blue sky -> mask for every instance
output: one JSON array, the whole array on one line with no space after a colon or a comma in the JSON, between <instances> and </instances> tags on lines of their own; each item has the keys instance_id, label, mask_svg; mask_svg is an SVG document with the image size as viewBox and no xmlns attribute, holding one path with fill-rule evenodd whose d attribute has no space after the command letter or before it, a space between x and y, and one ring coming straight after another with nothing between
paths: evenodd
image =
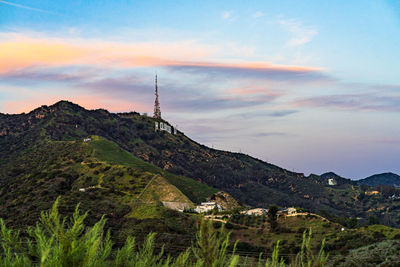
<instances>
[{"instance_id":1,"label":"blue sky","mask_svg":"<svg viewBox=\"0 0 400 267\"><path fill-rule=\"evenodd\" d=\"M216 148L243 152L289 169L308 174L334 171L343 176L356 179L377 173L389 171L400 173L400 74L400 1L153 1L0 1L0 112L7 113L27 112L43 104L51 104L61 99L71 100L88 108L105 108L114 112L134 110L151 113L153 101L153 81L155 71L159 76L161 108L164 117L197 141Z\"/></svg>"}]
</instances>

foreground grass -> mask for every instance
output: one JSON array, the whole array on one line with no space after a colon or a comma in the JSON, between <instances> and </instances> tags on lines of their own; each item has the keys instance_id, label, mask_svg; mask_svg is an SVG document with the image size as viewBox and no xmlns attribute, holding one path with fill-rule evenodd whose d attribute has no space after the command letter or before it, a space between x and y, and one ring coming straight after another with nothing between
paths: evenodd
<instances>
[{"instance_id":1,"label":"foreground grass","mask_svg":"<svg viewBox=\"0 0 400 267\"><path fill-rule=\"evenodd\" d=\"M149 233L142 245L137 245L134 237L128 237L124 245L119 248L114 248L109 231L104 232L105 221L104 217L92 227L85 226L84 221L87 215L79 213L79 204L71 218L61 218L58 212L58 198L50 211L42 213L35 227L29 227L25 236L21 232L8 229L3 220L0 219L0 266L117 266L166 266L199 266L212 267L253 265L258 266L286 266L285 262L279 256L279 242L277 242L271 258L262 260L262 254L257 262L253 263L249 259L241 257L235 253L236 244L232 248L230 242L230 233L226 232L222 226L217 232L210 222L202 221L199 226L196 236L196 241L184 252L174 257L164 254L163 249L155 251L155 233ZM323 243L318 254L313 254L311 248L311 231L304 232L301 250L289 266L323 266L328 258L323 249Z\"/></svg>"}]
</instances>

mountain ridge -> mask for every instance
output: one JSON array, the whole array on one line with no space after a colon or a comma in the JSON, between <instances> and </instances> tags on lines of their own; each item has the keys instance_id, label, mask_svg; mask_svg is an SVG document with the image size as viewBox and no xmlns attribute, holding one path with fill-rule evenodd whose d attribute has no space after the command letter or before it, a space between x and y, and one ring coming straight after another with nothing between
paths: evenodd
<instances>
[{"instance_id":1,"label":"mountain ridge","mask_svg":"<svg viewBox=\"0 0 400 267\"><path fill-rule=\"evenodd\" d=\"M385 185L389 185L397 187L400 187L400 176L397 174L390 172L384 172L386 173L381 173L372 175L368 177L358 180L356 181L360 184L372 186Z\"/></svg>"},{"instance_id":2,"label":"mountain ridge","mask_svg":"<svg viewBox=\"0 0 400 267\"><path fill-rule=\"evenodd\" d=\"M188 177L230 194L237 200L250 206L267 208L270 204L276 204L283 207L295 206L305 208L315 212L323 211L340 216L350 216L364 218L376 213L378 217L384 216L383 211L375 210L374 202L368 198L362 199L358 198L362 190L358 185L348 182L332 187L327 185L325 179L317 175L311 175L306 177L301 173L295 173L274 165L241 153L233 153L209 148L194 141L180 132L176 135L161 131L155 131L154 126L155 119L141 115L137 112L121 113L111 113L103 109L87 110L77 105L67 101L61 101L51 106L43 106L25 114L0 116L0 165L5 164L14 155L23 154L26 149L34 149L35 145L45 140L60 141L77 141L92 135L96 135L116 143L119 147L148 162L175 175ZM392 205L388 200L382 199L380 204ZM396 218L395 223L400 223Z\"/></svg>"}]
</instances>

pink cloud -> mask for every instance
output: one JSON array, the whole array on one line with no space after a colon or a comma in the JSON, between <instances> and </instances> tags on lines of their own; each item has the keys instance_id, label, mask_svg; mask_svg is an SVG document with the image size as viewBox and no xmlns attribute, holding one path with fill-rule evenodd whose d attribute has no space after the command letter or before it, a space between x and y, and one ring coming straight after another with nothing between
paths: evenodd
<instances>
[{"instance_id":1,"label":"pink cloud","mask_svg":"<svg viewBox=\"0 0 400 267\"><path fill-rule=\"evenodd\" d=\"M127 43L109 42L94 40L74 40L50 38L39 38L25 37L22 35L7 35L1 34L3 42L0 42L0 74L15 71L19 69L35 66L64 66L85 65L122 68L158 66L175 67L221 68L226 69L241 69L257 71L311 72L321 71L321 68L316 68L304 66L296 66L276 65L266 62L216 62L204 60L214 55L220 50L216 46L200 45L192 41L185 41L162 43Z\"/></svg>"}]
</instances>

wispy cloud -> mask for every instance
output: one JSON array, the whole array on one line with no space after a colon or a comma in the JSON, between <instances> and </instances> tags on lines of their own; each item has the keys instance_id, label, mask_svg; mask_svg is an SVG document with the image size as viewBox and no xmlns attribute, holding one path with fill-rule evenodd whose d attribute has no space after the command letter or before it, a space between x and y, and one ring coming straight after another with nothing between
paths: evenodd
<instances>
[{"instance_id":1,"label":"wispy cloud","mask_svg":"<svg viewBox=\"0 0 400 267\"><path fill-rule=\"evenodd\" d=\"M33 84L36 82L44 83L42 82L79 82L86 81L92 79L96 79L96 77L102 77L103 74L105 74L106 70L100 68L80 67L26 67L28 68L19 69L14 71L10 71L5 73L0 73L0 81L7 82L13 82L21 84Z\"/></svg>"},{"instance_id":2,"label":"wispy cloud","mask_svg":"<svg viewBox=\"0 0 400 267\"><path fill-rule=\"evenodd\" d=\"M28 85L32 86L36 81L41 83L41 87L45 86L46 82L55 84L58 86L73 88L78 91L88 94L101 95L105 98L109 96L113 98L128 99L133 99L140 102L151 104L153 99L153 85L151 80L139 78L139 74L135 69L123 72L116 70L107 72L103 69L96 68L94 69L83 67L70 69L66 67L60 68L41 68L37 69L31 68L14 72L0 75L0 80L5 84ZM206 85L201 86L195 82L181 87L173 82L167 83L163 82L162 87L163 103L163 107L171 111L199 112L202 111L211 112L223 110L244 108L249 107L254 107L271 103L283 94L272 90L263 90L260 88L254 91L250 88L231 90L216 90L212 93L206 93L212 91L208 88L213 86L212 82ZM179 94L179 98L175 97Z\"/></svg>"},{"instance_id":3,"label":"wispy cloud","mask_svg":"<svg viewBox=\"0 0 400 267\"><path fill-rule=\"evenodd\" d=\"M353 94L331 95L314 97L303 99L298 100L294 102L294 106L300 107L301 106L317 107L330 108L335 108L343 110L375 111L385 111L400 112L400 96L379 95L369 93L365 94Z\"/></svg>"},{"instance_id":4,"label":"wispy cloud","mask_svg":"<svg viewBox=\"0 0 400 267\"><path fill-rule=\"evenodd\" d=\"M288 41L286 44L287 46L292 47L302 46L303 45L310 42L318 32L315 28L307 26L304 26L301 22L291 19L293 20L280 20L277 22L292 34L292 36Z\"/></svg>"},{"instance_id":5,"label":"wispy cloud","mask_svg":"<svg viewBox=\"0 0 400 267\"><path fill-rule=\"evenodd\" d=\"M325 74L322 69L302 66L293 66L275 65L265 62L259 63L255 62L249 63L232 63L228 64L224 63L200 62L181 62L181 64L164 65L169 69L194 74L202 74L214 77L217 75L237 79L248 78L293 81L295 80L300 81L311 81L332 80L332 78Z\"/></svg>"},{"instance_id":6,"label":"wispy cloud","mask_svg":"<svg viewBox=\"0 0 400 267\"><path fill-rule=\"evenodd\" d=\"M121 100L132 99L138 102L152 104L153 86L148 74L149 68L157 68L168 74L167 83L163 88L163 106L171 111L200 112L212 112L224 110L242 109L267 105L271 105L285 94L282 84L308 84L332 79L322 69L308 66L296 66L278 65L267 62L240 62L219 60L211 61L203 59L215 53L219 48L205 46L189 41L165 43L105 42L106 41L23 37L19 35L2 36L3 42L0 42L0 79L3 85L32 86L34 92L36 84L40 83L41 87L48 88L54 86L81 90L83 94L94 94ZM288 115L281 113L273 113L266 116L275 117ZM184 86L181 82L181 76L190 77ZM114 111L115 105L111 104L107 107ZM269 84L275 84L270 89Z\"/></svg>"},{"instance_id":7,"label":"wispy cloud","mask_svg":"<svg viewBox=\"0 0 400 267\"><path fill-rule=\"evenodd\" d=\"M3 4L19 8L33 11L38 12L50 14L56 15L60 15L60 14L50 11L37 8L35 8L28 6L15 3L7 1L0 0L0 4Z\"/></svg>"},{"instance_id":8,"label":"wispy cloud","mask_svg":"<svg viewBox=\"0 0 400 267\"><path fill-rule=\"evenodd\" d=\"M224 49L195 43L189 40L166 43L122 43L91 40L58 39L50 38L30 38L19 35L3 36L0 45L0 74L10 78L24 75L31 78L39 78L39 73L33 73L33 68L54 68L80 66L85 66L95 68L123 68L128 69L142 67L164 67L172 71L176 71L211 76L222 76L240 78L244 77L262 79L289 80L324 80L331 79L319 68L304 66L295 66L277 65L266 62L239 62L207 61L206 58ZM59 79L73 77L58 77Z\"/></svg>"},{"instance_id":9,"label":"wispy cloud","mask_svg":"<svg viewBox=\"0 0 400 267\"><path fill-rule=\"evenodd\" d=\"M227 11L223 11L221 14L221 18L229 23L235 22L234 21L238 18L232 14L234 14L235 13L231 10Z\"/></svg>"},{"instance_id":10,"label":"wispy cloud","mask_svg":"<svg viewBox=\"0 0 400 267\"><path fill-rule=\"evenodd\" d=\"M32 66L57 66L80 65L92 65L112 67L131 67L146 66L169 65L179 64L180 61L188 59L195 60L201 58L205 58L216 52L214 48L210 46L197 44L190 40L172 42L156 43L149 42L145 43L139 42L123 43L92 40L49 38L34 38L26 37L22 34L1 34L2 40L0 43L0 73L2 73Z\"/></svg>"},{"instance_id":11,"label":"wispy cloud","mask_svg":"<svg viewBox=\"0 0 400 267\"><path fill-rule=\"evenodd\" d=\"M299 112L298 110L277 110L279 111L275 111L268 113L268 116L275 117L283 117Z\"/></svg>"},{"instance_id":12,"label":"wispy cloud","mask_svg":"<svg viewBox=\"0 0 400 267\"><path fill-rule=\"evenodd\" d=\"M258 132L260 133L256 133L252 136L257 137L263 137L280 136L285 136L289 135L287 133L279 132Z\"/></svg>"},{"instance_id":13,"label":"wispy cloud","mask_svg":"<svg viewBox=\"0 0 400 267\"><path fill-rule=\"evenodd\" d=\"M223 11L221 14L221 18L225 20L226 20L232 17L232 15L233 11Z\"/></svg>"},{"instance_id":14,"label":"wispy cloud","mask_svg":"<svg viewBox=\"0 0 400 267\"><path fill-rule=\"evenodd\" d=\"M273 111L265 110L253 111L249 111L238 113L228 116L228 118L233 119L261 119L271 117L280 118L288 116L296 113L300 111L298 110L281 110L277 107L275 105L274 109L277 109Z\"/></svg>"}]
</instances>

